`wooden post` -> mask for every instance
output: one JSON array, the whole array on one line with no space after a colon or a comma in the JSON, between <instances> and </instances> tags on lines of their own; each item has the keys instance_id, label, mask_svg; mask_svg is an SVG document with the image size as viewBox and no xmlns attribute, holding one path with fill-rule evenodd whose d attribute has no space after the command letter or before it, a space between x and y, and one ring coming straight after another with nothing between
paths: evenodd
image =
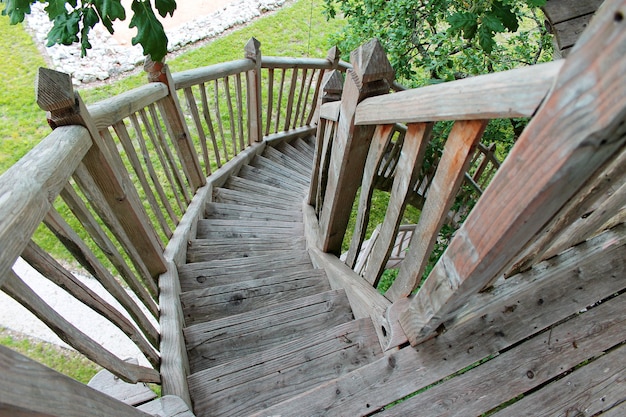
<instances>
[{"instance_id":1,"label":"wooden post","mask_svg":"<svg viewBox=\"0 0 626 417\"><path fill-rule=\"evenodd\" d=\"M623 79L626 72L626 0L607 0L562 67L553 89L521 136L487 189L405 312L400 317L400 322L410 341L414 345L432 336L436 329L455 317L458 310L508 268L521 251L579 191L590 178L598 174L626 145L626 84Z\"/></svg>"},{"instance_id":2,"label":"wooden post","mask_svg":"<svg viewBox=\"0 0 626 417\"><path fill-rule=\"evenodd\" d=\"M318 198L318 194L323 191L325 181L321 178L327 174L327 162L328 151L327 147L331 142L330 133L332 121L328 121L320 118L317 125L315 154L308 199L310 205L316 206L316 202ZM319 114L321 106L326 103L340 101L343 88L343 81L340 71L333 70L324 74L321 86L322 93L319 98L315 113Z\"/></svg>"},{"instance_id":3,"label":"wooden post","mask_svg":"<svg viewBox=\"0 0 626 417\"><path fill-rule=\"evenodd\" d=\"M144 69L148 74L148 78L150 82L162 82L168 87L169 91L168 96L158 101L158 104L167 129L181 161L183 170L194 192L206 183L205 177L201 168L197 153L194 148L191 136L183 114L169 69L167 65L161 62L152 62L149 57L146 57Z\"/></svg>"},{"instance_id":4,"label":"wooden post","mask_svg":"<svg viewBox=\"0 0 626 417\"><path fill-rule=\"evenodd\" d=\"M365 161L375 126L355 126L355 115L357 104L368 97L388 93L393 79L394 73L382 47L378 40L372 40L351 53L352 70L347 71L336 134L333 141L331 158L329 166L327 186L320 218L322 251L339 254L356 192L361 182Z\"/></svg>"},{"instance_id":5,"label":"wooden post","mask_svg":"<svg viewBox=\"0 0 626 417\"><path fill-rule=\"evenodd\" d=\"M87 153L83 161L89 172L133 244L137 250L152 277L155 278L166 270L160 242L144 210L136 190L125 171L119 156L115 158L102 138L79 95L74 93L70 75L48 69L40 68L36 82L37 102L42 109L48 111L48 120L51 128L68 125L82 125L88 129L94 144Z\"/></svg>"},{"instance_id":6,"label":"wooden post","mask_svg":"<svg viewBox=\"0 0 626 417\"><path fill-rule=\"evenodd\" d=\"M254 61L256 65L254 69L248 72L246 76L247 84L248 127L249 138L248 140L250 145L263 140L262 124L261 71L261 55L260 42L252 36L245 46L245 58Z\"/></svg>"}]
</instances>

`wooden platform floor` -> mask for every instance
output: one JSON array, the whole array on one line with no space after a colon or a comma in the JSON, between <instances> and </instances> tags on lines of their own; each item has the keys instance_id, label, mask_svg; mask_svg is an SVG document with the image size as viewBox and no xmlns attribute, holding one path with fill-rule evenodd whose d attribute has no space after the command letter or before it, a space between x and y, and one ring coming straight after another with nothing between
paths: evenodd
<instances>
[{"instance_id":1,"label":"wooden platform floor","mask_svg":"<svg viewBox=\"0 0 626 417\"><path fill-rule=\"evenodd\" d=\"M300 207L307 190L312 154L311 143L301 140L266 150L215 192L198 227L198 236L189 242L188 263L179 268L183 293L181 297L187 326L184 330L192 374L188 379L196 416L481 416L623 416L626 408L626 278L626 229L623 225L515 277L504 280L474 300L444 332L417 347L406 346L382 353L371 319L355 320L344 290L331 290L323 271L314 269L306 251Z\"/></svg>"}]
</instances>

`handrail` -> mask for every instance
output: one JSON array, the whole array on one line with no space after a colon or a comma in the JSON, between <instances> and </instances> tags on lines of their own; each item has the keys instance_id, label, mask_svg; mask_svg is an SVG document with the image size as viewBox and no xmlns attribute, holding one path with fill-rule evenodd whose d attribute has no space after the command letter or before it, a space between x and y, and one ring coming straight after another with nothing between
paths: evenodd
<instances>
[{"instance_id":1,"label":"handrail","mask_svg":"<svg viewBox=\"0 0 626 417\"><path fill-rule=\"evenodd\" d=\"M358 107L355 118L356 125L377 124L431 122L447 120L474 120L504 118L525 117L532 116L553 84L555 78L563 64L562 60L503 72L477 76L455 81L399 92L394 94L366 99Z\"/></svg>"},{"instance_id":2,"label":"handrail","mask_svg":"<svg viewBox=\"0 0 626 417\"><path fill-rule=\"evenodd\" d=\"M237 60L189 70L173 73L172 78L174 81L174 88L178 90L190 87L202 83L219 79L255 69L255 63L248 59Z\"/></svg>"}]
</instances>

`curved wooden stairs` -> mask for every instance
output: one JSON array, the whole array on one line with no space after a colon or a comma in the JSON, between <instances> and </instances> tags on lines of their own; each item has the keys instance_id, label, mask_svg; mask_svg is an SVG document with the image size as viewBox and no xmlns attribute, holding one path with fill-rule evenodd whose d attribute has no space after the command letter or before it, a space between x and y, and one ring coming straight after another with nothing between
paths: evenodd
<instances>
[{"instance_id":1,"label":"curved wooden stairs","mask_svg":"<svg viewBox=\"0 0 626 417\"><path fill-rule=\"evenodd\" d=\"M188 380L196 416L228 416L252 414L382 357L381 348L371 320L355 320L344 290L332 290L324 272L312 266L303 235L302 202L307 192L314 151L312 139L306 141L301 139L268 147L213 192L213 201L207 202L204 219L199 221L196 238L189 242L187 264L179 268L181 283L181 300L186 323L184 331L191 370Z\"/></svg>"}]
</instances>

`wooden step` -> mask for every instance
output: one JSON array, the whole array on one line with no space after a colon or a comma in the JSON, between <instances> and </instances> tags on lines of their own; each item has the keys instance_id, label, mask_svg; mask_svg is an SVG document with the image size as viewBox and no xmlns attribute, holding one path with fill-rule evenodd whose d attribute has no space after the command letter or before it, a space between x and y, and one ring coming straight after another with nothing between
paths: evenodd
<instances>
[{"instance_id":1,"label":"wooden step","mask_svg":"<svg viewBox=\"0 0 626 417\"><path fill-rule=\"evenodd\" d=\"M285 155L289 157L295 161L301 164L304 168L308 169L312 169L312 159L302 152L290 144L285 142L278 144L275 148Z\"/></svg>"},{"instance_id":2,"label":"wooden step","mask_svg":"<svg viewBox=\"0 0 626 417\"><path fill-rule=\"evenodd\" d=\"M256 155L249 165L263 169L271 171L286 178L290 178L291 180L299 183L307 187L309 186L310 180L310 175L294 170L290 168L265 157L261 155Z\"/></svg>"},{"instance_id":3,"label":"wooden step","mask_svg":"<svg viewBox=\"0 0 626 417\"><path fill-rule=\"evenodd\" d=\"M289 210L275 209L264 207L262 210L254 207L242 205L220 203L218 202L210 202L206 204L204 215L206 218L236 219L245 219L268 220L302 222L302 213L300 209Z\"/></svg>"},{"instance_id":4,"label":"wooden step","mask_svg":"<svg viewBox=\"0 0 626 417\"><path fill-rule=\"evenodd\" d=\"M184 329L184 333L191 367L194 372L242 358L299 338L306 332L315 332L352 320L353 316L345 291L341 290L332 290L270 306L265 306L252 311L190 326Z\"/></svg>"},{"instance_id":5,"label":"wooden step","mask_svg":"<svg viewBox=\"0 0 626 417\"><path fill-rule=\"evenodd\" d=\"M217 319L245 312L259 308L327 291L331 289L325 274L322 270L309 270L282 274L270 277L224 285L186 292L180 295L185 321L188 325L194 323Z\"/></svg>"},{"instance_id":6,"label":"wooden step","mask_svg":"<svg viewBox=\"0 0 626 417\"><path fill-rule=\"evenodd\" d=\"M297 139L291 142L290 144L303 153L312 161L313 161L314 157L315 149L314 145L310 145L301 138L297 138Z\"/></svg>"},{"instance_id":7,"label":"wooden step","mask_svg":"<svg viewBox=\"0 0 626 417\"><path fill-rule=\"evenodd\" d=\"M289 236L294 237L303 236L303 223L290 222L247 220L241 220L205 219L198 221L197 228L197 239L204 239L253 238L265 238L269 240L277 236Z\"/></svg>"},{"instance_id":8,"label":"wooden step","mask_svg":"<svg viewBox=\"0 0 626 417\"><path fill-rule=\"evenodd\" d=\"M187 262L189 263L225 259L242 258L260 255L266 255L270 252L293 250L302 250L306 249L306 239L302 236L295 237L287 236L282 236L278 237L274 237L270 240L263 238L215 239L195 239L190 241L187 250Z\"/></svg>"},{"instance_id":9,"label":"wooden step","mask_svg":"<svg viewBox=\"0 0 626 417\"><path fill-rule=\"evenodd\" d=\"M259 353L196 373L190 376L188 380L196 414L200 416L225 416L246 415L278 403L374 361L382 355L377 336L370 319L362 319L338 325Z\"/></svg>"},{"instance_id":10,"label":"wooden step","mask_svg":"<svg viewBox=\"0 0 626 417\"><path fill-rule=\"evenodd\" d=\"M311 167L306 166L302 164L298 161L276 149L272 147L266 147L262 154L262 156L267 158L281 165L289 168L306 176L310 175Z\"/></svg>"},{"instance_id":11,"label":"wooden step","mask_svg":"<svg viewBox=\"0 0 626 417\"><path fill-rule=\"evenodd\" d=\"M180 397L173 395L166 395L136 408L155 417L195 417L194 413L190 411L187 405Z\"/></svg>"},{"instance_id":12,"label":"wooden step","mask_svg":"<svg viewBox=\"0 0 626 417\"><path fill-rule=\"evenodd\" d=\"M247 193L259 194L274 198L285 199L291 201L293 200L302 201L304 195L304 191L292 191L283 189L260 183L259 181L242 178L237 176L233 176L228 179L224 185L224 188L226 188Z\"/></svg>"},{"instance_id":13,"label":"wooden step","mask_svg":"<svg viewBox=\"0 0 626 417\"><path fill-rule=\"evenodd\" d=\"M217 188L213 190L214 201L222 203L250 206L251 207L267 207L275 209L286 209L291 211L300 209L302 205L302 200L297 200L279 199L265 195L256 193L250 193L232 190L225 188Z\"/></svg>"},{"instance_id":14,"label":"wooden step","mask_svg":"<svg viewBox=\"0 0 626 417\"><path fill-rule=\"evenodd\" d=\"M203 262L198 262L182 265L178 269L182 292L245 281L272 276L287 270L296 270L313 269L308 253L304 250L290 250L243 258L227 259Z\"/></svg>"},{"instance_id":15,"label":"wooden step","mask_svg":"<svg viewBox=\"0 0 626 417\"><path fill-rule=\"evenodd\" d=\"M108 395L126 404L134 406L145 403L152 400L157 397L156 393L149 388L145 383L140 383L132 384L124 381L107 370L103 369L96 374L88 383L88 386ZM129 358L124 361L130 363L137 365L139 364L138 360L134 358Z\"/></svg>"},{"instance_id":16,"label":"wooden step","mask_svg":"<svg viewBox=\"0 0 626 417\"><path fill-rule=\"evenodd\" d=\"M307 189L305 185L291 181L290 179L269 170L247 165L243 165L237 175L239 177L260 182L267 185L299 193L305 193Z\"/></svg>"}]
</instances>

